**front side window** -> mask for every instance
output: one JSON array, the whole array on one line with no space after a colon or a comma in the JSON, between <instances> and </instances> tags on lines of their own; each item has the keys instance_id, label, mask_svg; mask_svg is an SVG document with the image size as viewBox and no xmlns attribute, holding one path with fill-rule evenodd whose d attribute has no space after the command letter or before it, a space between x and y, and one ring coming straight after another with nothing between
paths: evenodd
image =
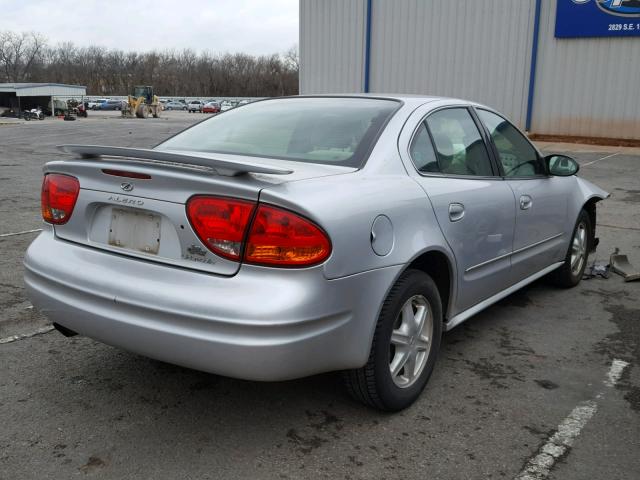
<instances>
[{"instance_id":1,"label":"front side window","mask_svg":"<svg viewBox=\"0 0 640 480\"><path fill-rule=\"evenodd\" d=\"M466 108L448 108L435 112L427 117L426 123L433 139L435 146L440 172L445 174L479 176L492 176L493 172L485 144L475 123L469 112Z\"/></svg>"},{"instance_id":2,"label":"front side window","mask_svg":"<svg viewBox=\"0 0 640 480\"><path fill-rule=\"evenodd\" d=\"M321 163L355 167L360 167L382 128L401 104L397 101L365 98L331 97L302 97L298 98L278 99L250 103L239 109L229 110L222 114L186 130L156 147L161 150L179 150L259 156L312 163Z\"/></svg>"},{"instance_id":3,"label":"front side window","mask_svg":"<svg viewBox=\"0 0 640 480\"><path fill-rule=\"evenodd\" d=\"M546 174L544 165L537 152L531 144L512 124L502 117L490 111L478 109L477 114L488 130L498 151L500 160L506 177L526 177L537 176Z\"/></svg>"}]
</instances>

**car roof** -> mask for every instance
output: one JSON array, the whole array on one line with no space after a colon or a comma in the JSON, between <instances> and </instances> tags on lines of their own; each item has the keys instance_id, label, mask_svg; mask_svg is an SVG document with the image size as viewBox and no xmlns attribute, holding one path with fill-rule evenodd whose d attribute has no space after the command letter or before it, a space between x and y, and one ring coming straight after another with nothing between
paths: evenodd
<instances>
[{"instance_id":1,"label":"car roof","mask_svg":"<svg viewBox=\"0 0 640 480\"><path fill-rule=\"evenodd\" d=\"M444 102L454 104L462 104L483 107L485 106L473 101L451 97L430 95L418 94L379 93L378 93L341 93L337 94L316 94L304 95L285 97L280 98L319 97L334 98L338 97L353 98L363 98L386 99L400 101L407 105L416 107L427 103L440 102Z\"/></svg>"}]
</instances>

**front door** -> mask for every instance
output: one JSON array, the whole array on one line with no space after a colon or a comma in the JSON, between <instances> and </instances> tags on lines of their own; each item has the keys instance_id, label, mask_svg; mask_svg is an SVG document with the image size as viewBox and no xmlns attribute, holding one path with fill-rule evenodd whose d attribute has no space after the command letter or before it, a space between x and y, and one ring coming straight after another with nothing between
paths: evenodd
<instances>
[{"instance_id":1,"label":"front door","mask_svg":"<svg viewBox=\"0 0 640 480\"><path fill-rule=\"evenodd\" d=\"M493 112L482 109L477 109L478 116L486 127L492 139L500 161L500 167L506 183L514 193L516 217L512 261L512 278L513 284L563 259L568 241L564 236L568 214L568 190L563 183L564 178L548 176L544 162L533 145L507 120Z\"/></svg>"}]
</instances>

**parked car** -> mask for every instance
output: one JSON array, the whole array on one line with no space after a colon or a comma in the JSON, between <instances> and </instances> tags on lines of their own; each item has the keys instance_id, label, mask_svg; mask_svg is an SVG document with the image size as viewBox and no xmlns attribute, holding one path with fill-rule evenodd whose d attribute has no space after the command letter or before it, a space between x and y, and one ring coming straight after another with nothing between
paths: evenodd
<instances>
[{"instance_id":1,"label":"parked car","mask_svg":"<svg viewBox=\"0 0 640 480\"><path fill-rule=\"evenodd\" d=\"M101 108L101 104L106 102L109 100L107 99L97 99L95 100L90 100L88 103L88 108L92 110L96 110Z\"/></svg>"},{"instance_id":2,"label":"parked car","mask_svg":"<svg viewBox=\"0 0 640 480\"><path fill-rule=\"evenodd\" d=\"M202 112L203 106L204 104L199 100L191 100L187 105L188 110L190 113L195 112Z\"/></svg>"},{"instance_id":3,"label":"parked car","mask_svg":"<svg viewBox=\"0 0 640 480\"><path fill-rule=\"evenodd\" d=\"M205 113L219 113L220 111L220 104L216 102L209 102L205 104L204 105L202 111Z\"/></svg>"},{"instance_id":4,"label":"parked car","mask_svg":"<svg viewBox=\"0 0 640 480\"><path fill-rule=\"evenodd\" d=\"M123 107L123 100L110 99L105 102L100 103L100 110L121 110Z\"/></svg>"},{"instance_id":5,"label":"parked car","mask_svg":"<svg viewBox=\"0 0 640 480\"><path fill-rule=\"evenodd\" d=\"M433 371L443 333L536 279L549 274L560 287L579 284L590 252L596 248L596 204L609 194L577 175L579 165L564 155L544 155L500 113L476 103L437 97L363 95L280 98L256 102L201 122L151 149L73 145L61 148L77 158L65 156L46 164L41 197L45 228L29 247L25 259L25 281L30 299L66 336L77 333L157 359L226 376L265 381L285 380L330 371L341 371L352 396L375 408L393 411L407 407L419 396ZM118 170L112 170L113 157L118 157Z\"/></svg>"},{"instance_id":6,"label":"parked car","mask_svg":"<svg viewBox=\"0 0 640 480\"><path fill-rule=\"evenodd\" d=\"M164 108L166 110L187 110L187 105L181 102L177 101L169 101L165 103Z\"/></svg>"},{"instance_id":7,"label":"parked car","mask_svg":"<svg viewBox=\"0 0 640 480\"><path fill-rule=\"evenodd\" d=\"M221 103L221 111L226 111L234 108L237 106L237 102L234 102L226 100Z\"/></svg>"}]
</instances>

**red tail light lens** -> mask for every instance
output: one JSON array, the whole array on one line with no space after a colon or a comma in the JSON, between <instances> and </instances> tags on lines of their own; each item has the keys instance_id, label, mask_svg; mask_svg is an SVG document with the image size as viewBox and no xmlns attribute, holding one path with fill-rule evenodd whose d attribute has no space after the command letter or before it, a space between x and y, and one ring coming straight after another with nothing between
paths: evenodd
<instances>
[{"instance_id":1,"label":"red tail light lens","mask_svg":"<svg viewBox=\"0 0 640 480\"><path fill-rule=\"evenodd\" d=\"M187 215L195 232L201 241L213 252L227 259L239 261L244 247L244 261L254 264L270 266L311 266L322 262L327 259L331 252L331 244L327 235L317 226L310 221L290 211L267 205L258 205L256 215L252 216L257 205L250 201L222 197L194 196L187 203ZM252 217L252 221L246 244L243 243Z\"/></svg>"},{"instance_id":2,"label":"red tail light lens","mask_svg":"<svg viewBox=\"0 0 640 480\"><path fill-rule=\"evenodd\" d=\"M266 205L260 205L251 227L246 247L244 259L250 263L274 266L308 266L320 263L328 258L331 252L331 245L328 237L320 228L308 220L289 211Z\"/></svg>"},{"instance_id":3,"label":"red tail light lens","mask_svg":"<svg viewBox=\"0 0 640 480\"><path fill-rule=\"evenodd\" d=\"M233 260L239 260L242 250L242 244L247 227L255 206L255 202L228 198L204 196L194 196L187 202L187 214L193 228L200 239L210 250L223 257Z\"/></svg>"},{"instance_id":4,"label":"red tail light lens","mask_svg":"<svg viewBox=\"0 0 640 480\"><path fill-rule=\"evenodd\" d=\"M80 187L78 179L69 175L57 174L47 174L44 178L41 193L41 206L43 219L49 223L59 225L67 223L71 216L77 199Z\"/></svg>"}]
</instances>

